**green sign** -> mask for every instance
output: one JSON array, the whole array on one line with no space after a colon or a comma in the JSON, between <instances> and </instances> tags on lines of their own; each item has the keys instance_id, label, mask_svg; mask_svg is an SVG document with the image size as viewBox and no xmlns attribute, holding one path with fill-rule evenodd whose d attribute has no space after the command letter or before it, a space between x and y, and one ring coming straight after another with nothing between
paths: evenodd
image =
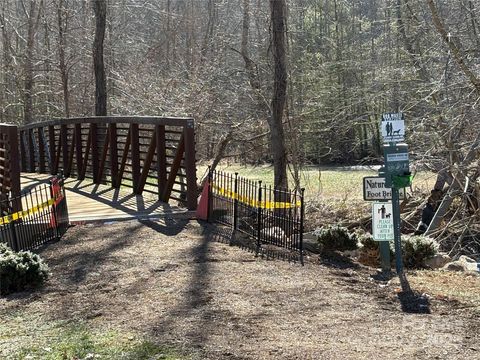
<instances>
[{"instance_id":1,"label":"green sign","mask_svg":"<svg viewBox=\"0 0 480 360\"><path fill-rule=\"evenodd\" d=\"M386 183L385 186L391 188L393 185L392 180L394 176L401 176L410 175L409 168L409 161L408 146L405 144L397 144L392 146L388 145L384 146L385 170Z\"/></svg>"}]
</instances>

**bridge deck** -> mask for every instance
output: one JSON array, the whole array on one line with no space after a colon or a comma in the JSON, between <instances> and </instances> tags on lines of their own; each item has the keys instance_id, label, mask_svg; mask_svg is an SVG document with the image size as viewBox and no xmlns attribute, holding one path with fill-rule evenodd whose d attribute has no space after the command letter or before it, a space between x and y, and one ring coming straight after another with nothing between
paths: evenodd
<instances>
[{"instance_id":1,"label":"bridge deck","mask_svg":"<svg viewBox=\"0 0 480 360\"><path fill-rule=\"evenodd\" d=\"M154 194L146 193L142 195L133 195L130 188L113 188L109 185L95 184L89 179L81 181L76 179L66 179L65 186L70 219L71 222L98 221L102 220L107 221L122 220L139 218L172 217L193 217L193 212L181 207L175 206L159 201ZM51 176L42 174L32 173L21 173L21 189L43 182L47 182Z\"/></svg>"}]
</instances>

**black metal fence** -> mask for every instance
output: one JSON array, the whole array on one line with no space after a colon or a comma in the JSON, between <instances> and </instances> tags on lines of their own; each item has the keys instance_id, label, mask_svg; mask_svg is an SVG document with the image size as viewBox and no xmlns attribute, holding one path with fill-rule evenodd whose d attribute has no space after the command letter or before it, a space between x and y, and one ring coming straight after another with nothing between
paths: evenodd
<instances>
[{"instance_id":1,"label":"black metal fence","mask_svg":"<svg viewBox=\"0 0 480 360\"><path fill-rule=\"evenodd\" d=\"M260 252L262 244L269 244L299 253L301 262L303 265L304 195L304 188L299 191L275 189L270 186L262 185L262 181L255 181L243 178L235 174L216 171L209 171L209 205L208 213L209 221L218 222L231 227L234 231L240 231L255 241L256 252Z\"/></svg>"},{"instance_id":2,"label":"black metal fence","mask_svg":"<svg viewBox=\"0 0 480 360\"><path fill-rule=\"evenodd\" d=\"M69 223L67 202L65 194L64 181L63 177L53 177L48 184L41 184L29 189L23 190L20 196L3 199L0 203L0 209L1 213L0 222L0 242L5 243L15 251L33 249L49 241L60 239L67 230Z\"/></svg>"}]
</instances>

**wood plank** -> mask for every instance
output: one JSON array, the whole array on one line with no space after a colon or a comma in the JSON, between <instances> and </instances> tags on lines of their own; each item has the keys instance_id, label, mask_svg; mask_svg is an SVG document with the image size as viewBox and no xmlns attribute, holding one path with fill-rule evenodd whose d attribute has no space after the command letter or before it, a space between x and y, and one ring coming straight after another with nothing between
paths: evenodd
<instances>
[{"instance_id":1,"label":"wood plank","mask_svg":"<svg viewBox=\"0 0 480 360\"><path fill-rule=\"evenodd\" d=\"M139 139L139 124L133 123L131 126L131 155L132 177L134 193L136 193L139 185L140 173L140 159L139 146L140 148Z\"/></svg>"},{"instance_id":2,"label":"wood plank","mask_svg":"<svg viewBox=\"0 0 480 360\"><path fill-rule=\"evenodd\" d=\"M88 164L88 160L91 146L92 140L91 128L90 128L87 139L87 146L86 144L84 159L83 157L82 169L78 177L79 180L81 180L85 179L86 172Z\"/></svg>"},{"instance_id":3,"label":"wood plank","mask_svg":"<svg viewBox=\"0 0 480 360\"><path fill-rule=\"evenodd\" d=\"M162 199L163 192L165 191L167 180L167 164L166 157L165 134L165 125L156 125L156 129L157 161L157 171L158 193L159 199Z\"/></svg>"},{"instance_id":4,"label":"wood plank","mask_svg":"<svg viewBox=\"0 0 480 360\"><path fill-rule=\"evenodd\" d=\"M65 183L69 209L69 216L72 221L77 221L97 219L98 220L152 216L157 217L158 221L165 216L170 217L177 214L181 216L191 216L193 215L184 209L174 206L168 207L168 213L165 212L165 203L158 201L156 194L149 193L145 191L143 195L137 195L132 199L131 191L126 188L116 189L104 184L94 184L90 178L82 181L71 179L67 179ZM29 174L21 179L24 187L48 179L49 175L35 174L33 179Z\"/></svg>"},{"instance_id":5,"label":"wood plank","mask_svg":"<svg viewBox=\"0 0 480 360\"><path fill-rule=\"evenodd\" d=\"M72 136L70 147L68 154L69 154L68 157L67 167L65 170L65 174L64 172L65 177L70 177L73 164L74 151L75 147L76 137L75 135L76 129L74 129L74 132Z\"/></svg>"},{"instance_id":6,"label":"wood plank","mask_svg":"<svg viewBox=\"0 0 480 360\"><path fill-rule=\"evenodd\" d=\"M97 124L122 123L131 124L167 125L167 126L182 127L186 126L188 121L193 120L191 117L166 117L144 116L99 116L97 117L89 117L67 118L59 119L38 123L33 123L19 127L19 130L25 130L40 126L59 126L65 124L80 124L84 123Z\"/></svg>"},{"instance_id":7,"label":"wood plank","mask_svg":"<svg viewBox=\"0 0 480 360\"><path fill-rule=\"evenodd\" d=\"M109 131L110 153L110 170L112 185L113 183L115 188L119 186L115 186L118 182L118 153L117 130L117 125L114 123L109 124Z\"/></svg>"},{"instance_id":8,"label":"wood plank","mask_svg":"<svg viewBox=\"0 0 480 360\"><path fill-rule=\"evenodd\" d=\"M82 169L83 159L83 150L82 145L83 147L82 138L82 125L80 124L75 124L75 142L76 162L76 166L77 178L80 173Z\"/></svg>"},{"instance_id":9,"label":"wood plank","mask_svg":"<svg viewBox=\"0 0 480 360\"><path fill-rule=\"evenodd\" d=\"M108 129L107 135L105 139L104 144L102 151L102 154L100 159L99 170L98 175L100 180L100 182L103 177L106 159L107 157L108 150L110 138L109 134L110 130L110 126Z\"/></svg>"},{"instance_id":10,"label":"wood plank","mask_svg":"<svg viewBox=\"0 0 480 360\"><path fill-rule=\"evenodd\" d=\"M21 170L22 172L26 172L27 170L27 164L26 151L24 141L25 131L20 131L19 134L19 144L20 148L21 166Z\"/></svg>"},{"instance_id":11,"label":"wood plank","mask_svg":"<svg viewBox=\"0 0 480 360\"><path fill-rule=\"evenodd\" d=\"M61 150L61 145L62 145L61 141L59 141L57 146L57 150L55 156L54 174L58 174L59 170L59 166Z\"/></svg>"},{"instance_id":12,"label":"wood plank","mask_svg":"<svg viewBox=\"0 0 480 360\"><path fill-rule=\"evenodd\" d=\"M113 187L120 187L125 169L126 163L131 142L131 129L129 129L125 145L121 163L118 176L118 183Z\"/></svg>"},{"instance_id":13,"label":"wood plank","mask_svg":"<svg viewBox=\"0 0 480 360\"><path fill-rule=\"evenodd\" d=\"M197 194L196 171L196 161L194 125L193 120L184 128L185 146L185 165L186 169L187 189L187 208L190 210L196 210L197 206Z\"/></svg>"},{"instance_id":14,"label":"wood plank","mask_svg":"<svg viewBox=\"0 0 480 360\"><path fill-rule=\"evenodd\" d=\"M98 141L98 128L96 123L91 123L90 126L91 149L91 160L92 170L93 182L99 185L100 181L100 180L98 176L99 172L99 164Z\"/></svg>"},{"instance_id":15,"label":"wood plank","mask_svg":"<svg viewBox=\"0 0 480 360\"><path fill-rule=\"evenodd\" d=\"M48 126L49 138L49 149L50 155L49 153L50 159L50 171L51 175L56 173L55 169L56 157L55 148L56 150L55 137L55 130L53 124L52 126Z\"/></svg>"},{"instance_id":16,"label":"wood plank","mask_svg":"<svg viewBox=\"0 0 480 360\"><path fill-rule=\"evenodd\" d=\"M62 160L62 169L64 173L66 172L69 166L68 162L69 158L68 136L68 130L67 125L61 125L60 132L60 141L62 149L62 156L61 154Z\"/></svg>"},{"instance_id":17,"label":"wood plank","mask_svg":"<svg viewBox=\"0 0 480 360\"><path fill-rule=\"evenodd\" d=\"M171 166L170 172L164 192L162 198L163 202L168 202L169 200L176 176L180 167L180 166L185 149L185 142L184 135L182 135L178 146L174 161Z\"/></svg>"},{"instance_id":18,"label":"wood plank","mask_svg":"<svg viewBox=\"0 0 480 360\"><path fill-rule=\"evenodd\" d=\"M37 127L38 146L39 152L39 171L40 173L44 173L46 172L45 163L45 145L44 141L45 139L44 133L44 129L43 127L39 127L38 129Z\"/></svg>"},{"instance_id":19,"label":"wood plank","mask_svg":"<svg viewBox=\"0 0 480 360\"><path fill-rule=\"evenodd\" d=\"M30 172L35 172L35 158L34 139L34 132L33 134L34 129L33 128L28 130L27 134L28 138L27 137L28 143L29 154L28 163L28 168Z\"/></svg>"},{"instance_id":20,"label":"wood plank","mask_svg":"<svg viewBox=\"0 0 480 360\"><path fill-rule=\"evenodd\" d=\"M155 154L156 148L156 130L152 135L150 143L146 157L143 166L142 172L140 177L139 182L138 188L136 193L141 195L143 191L145 186L145 182L146 182L153 158Z\"/></svg>"}]
</instances>

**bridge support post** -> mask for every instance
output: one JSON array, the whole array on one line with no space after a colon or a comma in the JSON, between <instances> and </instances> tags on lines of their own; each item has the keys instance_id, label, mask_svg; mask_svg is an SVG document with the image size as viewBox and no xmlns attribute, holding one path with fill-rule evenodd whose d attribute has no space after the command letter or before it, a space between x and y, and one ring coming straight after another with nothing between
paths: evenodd
<instances>
[{"instance_id":1,"label":"bridge support post","mask_svg":"<svg viewBox=\"0 0 480 360\"><path fill-rule=\"evenodd\" d=\"M118 177L118 154L117 131L117 127L115 123L109 123L109 130L108 134L109 138L110 154L110 171L111 179L113 187L118 187L120 184Z\"/></svg>"},{"instance_id":2,"label":"bridge support post","mask_svg":"<svg viewBox=\"0 0 480 360\"><path fill-rule=\"evenodd\" d=\"M140 160L139 129L139 125L135 123L131 123L131 160L132 174L133 190L134 194L138 194L139 187L140 169Z\"/></svg>"},{"instance_id":3,"label":"bridge support post","mask_svg":"<svg viewBox=\"0 0 480 360\"><path fill-rule=\"evenodd\" d=\"M69 169L68 162L69 158L68 137L68 133L67 126L65 125L61 125L60 132L60 142L62 150L61 154L62 158L62 166L61 170L62 170L68 178L69 175Z\"/></svg>"},{"instance_id":4,"label":"bridge support post","mask_svg":"<svg viewBox=\"0 0 480 360\"><path fill-rule=\"evenodd\" d=\"M27 132L28 146L29 150L28 153L29 157L28 162L28 171L32 173L35 172L35 157L34 138L34 134L33 129L29 129Z\"/></svg>"},{"instance_id":5,"label":"bridge support post","mask_svg":"<svg viewBox=\"0 0 480 360\"><path fill-rule=\"evenodd\" d=\"M19 132L16 125L4 124L0 124L0 140L1 156L3 159L3 165L0 165L0 191L3 195L7 195L11 194L12 197L17 197L20 193L20 167L19 144ZM12 202L13 212L20 211L22 207L21 201Z\"/></svg>"},{"instance_id":6,"label":"bridge support post","mask_svg":"<svg viewBox=\"0 0 480 360\"><path fill-rule=\"evenodd\" d=\"M165 143L165 125L156 125L156 129L155 133L156 135L157 157L157 169L158 185L157 183L158 189L158 196L159 200L162 200L163 193L166 187L167 181L167 170L166 166L167 163Z\"/></svg>"},{"instance_id":7,"label":"bridge support post","mask_svg":"<svg viewBox=\"0 0 480 360\"><path fill-rule=\"evenodd\" d=\"M185 165L186 169L187 191L186 197L187 203L187 208L190 210L196 210L197 206L197 195L196 172L196 162L194 126L194 119L189 119L185 128L184 127L185 150Z\"/></svg>"},{"instance_id":8,"label":"bridge support post","mask_svg":"<svg viewBox=\"0 0 480 360\"><path fill-rule=\"evenodd\" d=\"M95 184L99 184L101 179L99 179L99 164L98 141L98 130L97 125L96 123L92 123L90 124L91 146L91 156L93 177L93 181Z\"/></svg>"},{"instance_id":9,"label":"bridge support post","mask_svg":"<svg viewBox=\"0 0 480 360\"><path fill-rule=\"evenodd\" d=\"M48 125L49 141L49 149L50 163L49 161L50 167L50 174L54 175L56 173L55 164L57 163L56 154L55 131L54 126L50 125L49 127Z\"/></svg>"}]
</instances>

